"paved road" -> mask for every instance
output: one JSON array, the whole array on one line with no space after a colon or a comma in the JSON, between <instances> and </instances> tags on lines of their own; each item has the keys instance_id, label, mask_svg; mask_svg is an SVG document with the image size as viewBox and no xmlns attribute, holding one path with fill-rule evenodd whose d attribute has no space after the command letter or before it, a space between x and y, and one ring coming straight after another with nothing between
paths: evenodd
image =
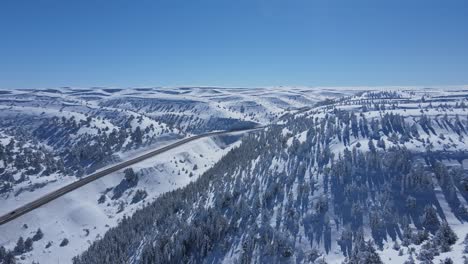
<instances>
[{"instance_id":1,"label":"paved road","mask_svg":"<svg viewBox=\"0 0 468 264\"><path fill-rule=\"evenodd\" d=\"M125 168L134 164L182 145L201 138L227 134L238 132L249 132L258 130L265 127L256 127L258 128L241 129L212 132L191 137L181 140L167 146L155 150L129 160L117 164L113 166L97 172L58 189L16 209L0 217L0 226L41 206L66 194L89 183L116 171Z\"/></svg>"}]
</instances>

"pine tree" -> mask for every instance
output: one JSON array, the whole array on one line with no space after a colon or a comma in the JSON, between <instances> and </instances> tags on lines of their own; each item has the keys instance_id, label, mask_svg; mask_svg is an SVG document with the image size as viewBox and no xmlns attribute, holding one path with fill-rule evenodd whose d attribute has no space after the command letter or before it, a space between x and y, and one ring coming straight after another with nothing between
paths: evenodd
<instances>
[{"instance_id":1,"label":"pine tree","mask_svg":"<svg viewBox=\"0 0 468 264\"><path fill-rule=\"evenodd\" d=\"M5 246L0 246L0 263L2 263L2 262L6 256L7 254L7 252L5 248L3 247Z\"/></svg>"},{"instance_id":2,"label":"pine tree","mask_svg":"<svg viewBox=\"0 0 468 264\"><path fill-rule=\"evenodd\" d=\"M132 136L133 138L134 144L137 145L137 146L142 144L142 138L143 136L140 126L137 126Z\"/></svg>"},{"instance_id":3,"label":"pine tree","mask_svg":"<svg viewBox=\"0 0 468 264\"><path fill-rule=\"evenodd\" d=\"M383 264L383 263L375 249L372 242L364 240L363 235L358 233L355 238L353 244L353 248L352 253L344 262L344 264L359 264L363 263L370 264Z\"/></svg>"},{"instance_id":4,"label":"pine tree","mask_svg":"<svg viewBox=\"0 0 468 264\"><path fill-rule=\"evenodd\" d=\"M422 223L425 228L432 232L437 230L440 224L436 210L431 206L429 205L425 207L424 212L422 219Z\"/></svg>"},{"instance_id":5,"label":"pine tree","mask_svg":"<svg viewBox=\"0 0 468 264\"><path fill-rule=\"evenodd\" d=\"M14 255L12 251L9 251L6 255L2 264L16 264L16 260Z\"/></svg>"},{"instance_id":6,"label":"pine tree","mask_svg":"<svg viewBox=\"0 0 468 264\"><path fill-rule=\"evenodd\" d=\"M434 243L440 246L441 252L447 252L451 250L450 246L455 244L458 238L454 231L452 230L446 221L443 221L436 233L434 237Z\"/></svg>"},{"instance_id":7,"label":"pine tree","mask_svg":"<svg viewBox=\"0 0 468 264\"><path fill-rule=\"evenodd\" d=\"M60 244L60 245L58 246L63 247L69 244L69 240L66 238L64 238Z\"/></svg>"},{"instance_id":8,"label":"pine tree","mask_svg":"<svg viewBox=\"0 0 468 264\"><path fill-rule=\"evenodd\" d=\"M39 227L38 229L32 238L33 241L37 241L43 238L44 235L41 229Z\"/></svg>"},{"instance_id":9,"label":"pine tree","mask_svg":"<svg viewBox=\"0 0 468 264\"><path fill-rule=\"evenodd\" d=\"M25 249L24 240L22 236L20 236L14 249L15 254L21 254L25 252Z\"/></svg>"},{"instance_id":10,"label":"pine tree","mask_svg":"<svg viewBox=\"0 0 468 264\"><path fill-rule=\"evenodd\" d=\"M33 249L32 245L33 247L33 240L31 238L27 238L25 241L24 245L25 249L24 248L25 252L28 252L32 250Z\"/></svg>"},{"instance_id":11,"label":"pine tree","mask_svg":"<svg viewBox=\"0 0 468 264\"><path fill-rule=\"evenodd\" d=\"M124 170L125 180L132 186L136 185L136 184L138 181L138 177L137 175L132 168L128 168Z\"/></svg>"}]
</instances>

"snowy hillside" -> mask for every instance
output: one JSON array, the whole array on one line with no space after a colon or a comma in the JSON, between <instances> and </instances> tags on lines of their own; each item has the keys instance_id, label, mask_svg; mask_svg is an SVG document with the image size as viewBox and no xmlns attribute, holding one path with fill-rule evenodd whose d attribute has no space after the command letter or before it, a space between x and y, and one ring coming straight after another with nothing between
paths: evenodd
<instances>
[{"instance_id":1,"label":"snowy hillside","mask_svg":"<svg viewBox=\"0 0 468 264\"><path fill-rule=\"evenodd\" d=\"M40 228L44 235L42 239L34 243L32 249L20 255L25 259L24 263L30 263L35 260L41 263L47 263L51 260L61 263L70 263L72 257L86 249L95 239L102 237L107 230L115 225L124 217L132 214L139 208L152 201L161 194L181 187L195 180L233 146L224 144L222 139L203 139L147 160L131 168L136 175L136 184L125 186L127 182L124 172L114 173L81 188L9 223L0 226L2 246L13 249L21 235L24 239L31 237ZM43 188L40 192L28 193L24 199L37 197L56 188L56 184L51 184L49 188ZM21 200L7 200L1 209L12 210ZM69 239L69 244L65 246L59 246L64 238Z\"/></svg>"},{"instance_id":2,"label":"snowy hillside","mask_svg":"<svg viewBox=\"0 0 468 264\"><path fill-rule=\"evenodd\" d=\"M18 194L23 189L46 185L50 182L66 182L118 161L121 154L150 147L162 141L173 140L191 135L212 131L252 126L256 124L269 124L287 111L308 105L322 98L316 90L315 93L276 88L271 92L264 89L188 88L166 89L162 88L116 89L97 88L85 89L62 88L42 90L4 90L0 95L0 195L8 197L13 193ZM42 152L31 157L31 153ZM41 178L53 174L53 177Z\"/></svg>"},{"instance_id":3,"label":"snowy hillside","mask_svg":"<svg viewBox=\"0 0 468 264\"><path fill-rule=\"evenodd\" d=\"M363 92L338 99L327 100L282 114L273 124L262 131L246 136L241 143L195 181L185 187L163 195L110 230L84 253L73 259L75 263L309 263L440 263L464 263L468 240L464 238L468 232L468 172L468 127L467 90L404 89Z\"/></svg>"},{"instance_id":4,"label":"snowy hillside","mask_svg":"<svg viewBox=\"0 0 468 264\"><path fill-rule=\"evenodd\" d=\"M224 130L274 122L285 114L300 111L320 100L332 97L319 90L278 88L260 89L194 88L180 88L108 89L104 88L82 89L67 88L40 90L3 90L0 97L0 214L4 214L16 208L90 173L121 160L125 160L145 151L168 144L183 137L215 130ZM21 263L57 261L68 264L72 257L84 251L95 239L103 236L105 232L122 220L124 215L130 216L137 210L163 193L182 187L195 180L234 146L238 145L240 135L199 140L184 147L146 161L132 167L132 171L115 173L71 193L51 203L0 227L0 245L13 252L16 259ZM14 251L20 238L29 243L39 227L44 236L29 246L21 246ZM60 246L66 237L67 242Z\"/></svg>"}]
</instances>

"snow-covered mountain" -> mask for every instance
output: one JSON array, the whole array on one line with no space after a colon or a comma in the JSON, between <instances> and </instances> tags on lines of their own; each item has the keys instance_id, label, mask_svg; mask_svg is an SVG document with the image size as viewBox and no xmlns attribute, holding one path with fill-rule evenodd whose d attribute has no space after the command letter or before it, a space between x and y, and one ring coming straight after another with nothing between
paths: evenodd
<instances>
[{"instance_id":1,"label":"snow-covered mountain","mask_svg":"<svg viewBox=\"0 0 468 264\"><path fill-rule=\"evenodd\" d=\"M74 259L75 263L339 263L440 263L466 263L465 253L468 241L465 237L468 232L467 220L468 176L467 170L468 148L467 90L455 90L419 89L421 90L371 91L339 99L322 101L315 106L281 116L275 123L261 131L244 137L241 144L233 149L195 181L183 188L165 194L130 217L122 220L117 227L108 231L103 238L93 243L87 251Z\"/></svg>"},{"instance_id":2,"label":"snow-covered mountain","mask_svg":"<svg viewBox=\"0 0 468 264\"><path fill-rule=\"evenodd\" d=\"M320 100L333 97L320 90L298 88L240 89L198 87L158 88L112 89L103 88L81 89L68 88L37 90L1 90L0 97L0 214L4 214L24 204L74 181L78 178L119 161L127 159L151 149L166 145L184 137L216 130L224 130L261 124L268 125L287 113L300 111ZM31 238L40 227L44 237L34 242L32 247L15 253L17 260L22 263L57 261L69 263L72 257L82 252L96 239L102 237L109 228L117 225L124 215L128 216L163 193L182 187L195 180L231 149L239 144L240 134L200 140L133 166L132 170L137 179L131 182L125 172L115 173L90 184L13 221L0 227L0 245L10 250L14 249L20 237ZM59 246L65 238L69 241L66 246ZM345 91L341 94L351 94L355 91Z\"/></svg>"}]
</instances>

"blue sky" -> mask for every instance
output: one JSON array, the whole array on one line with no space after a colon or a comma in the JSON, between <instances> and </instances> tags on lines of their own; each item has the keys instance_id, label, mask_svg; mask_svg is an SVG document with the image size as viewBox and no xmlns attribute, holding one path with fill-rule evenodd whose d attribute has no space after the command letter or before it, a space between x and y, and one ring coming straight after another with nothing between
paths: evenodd
<instances>
[{"instance_id":1,"label":"blue sky","mask_svg":"<svg viewBox=\"0 0 468 264\"><path fill-rule=\"evenodd\" d=\"M305 85L312 86L401 85L447 85L468 84L468 1L400 0L385 1L381 0L310 0L306 1L280 0L189 0L145 1L95 0L89 1L1 0L0 5L0 88L20 88L78 86L116 86L120 87L196 85L235 86Z\"/></svg>"}]
</instances>

